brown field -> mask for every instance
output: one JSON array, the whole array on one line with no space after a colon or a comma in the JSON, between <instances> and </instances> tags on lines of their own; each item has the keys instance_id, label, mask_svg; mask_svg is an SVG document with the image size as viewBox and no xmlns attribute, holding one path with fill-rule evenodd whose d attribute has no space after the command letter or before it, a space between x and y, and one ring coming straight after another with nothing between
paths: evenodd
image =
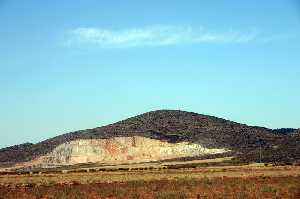
<instances>
[{"instance_id":1,"label":"brown field","mask_svg":"<svg viewBox=\"0 0 300 199\"><path fill-rule=\"evenodd\" d=\"M0 175L0 198L7 199L20 199L24 198L29 199L43 198L62 199L68 198L73 199L87 198L104 199L130 198L135 199L142 198L146 199L150 198L159 199L178 199L191 198L195 199L216 198L281 198L300 198L300 167L294 166L268 167L258 165L240 166L210 167L183 169L164 169L144 170L122 171L110 171L78 172L60 173L44 174Z\"/></svg>"}]
</instances>

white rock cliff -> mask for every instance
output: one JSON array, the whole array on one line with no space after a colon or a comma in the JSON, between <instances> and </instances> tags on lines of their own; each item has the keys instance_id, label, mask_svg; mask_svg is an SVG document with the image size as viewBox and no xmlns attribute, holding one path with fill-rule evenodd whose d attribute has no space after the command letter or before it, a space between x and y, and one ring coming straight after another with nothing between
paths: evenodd
<instances>
[{"instance_id":1,"label":"white rock cliff","mask_svg":"<svg viewBox=\"0 0 300 199\"><path fill-rule=\"evenodd\" d=\"M69 165L83 163L99 163L110 164L133 163L154 161L174 158L198 156L202 155L223 153L229 151L229 150L223 148L217 149L206 148L200 145L200 144L184 142L176 143L170 143L166 141L137 136L132 137L117 137L106 139L83 139L71 141L58 146L51 152L45 156L38 158L38 160L32 161L40 164Z\"/></svg>"}]
</instances>

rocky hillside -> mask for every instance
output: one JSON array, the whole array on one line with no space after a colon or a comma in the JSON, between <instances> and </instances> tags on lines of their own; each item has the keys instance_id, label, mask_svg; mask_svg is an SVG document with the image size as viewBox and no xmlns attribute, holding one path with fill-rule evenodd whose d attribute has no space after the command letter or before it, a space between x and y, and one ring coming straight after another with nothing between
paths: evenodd
<instances>
[{"instance_id":1,"label":"rocky hillside","mask_svg":"<svg viewBox=\"0 0 300 199\"><path fill-rule=\"evenodd\" d=\"M165 141L169 143L174 143L187 142L191 144L198 144L206 148L225 148L229 150L241 161L249 162L262 160L267 162L276 161L291 161L300 159L300 136L293 136L289 129L284 131L289 133L279 133L275 130L260 127L250 126L215 117L189 112L173 110L160 110L145 113L113 124L101 127L73 132L52 138L36 144L26 144L5 148L0 150L0 162L5 163L14 163L28 161L50 153L59 146L77 140L88 140L107 139L117 137L131 137L136 136ZM260 152L262 152L262 156L259 156Z\"/></svg>"},{"instance_id":2,"label":"rocky hillside","mask_svg":"<svg viewBox=\"0 0 300 199\"><path fill-rule=\"evenodd\" d=\"M271 130L275 133L282 134L288 134L293 133L297 130L293 128L279 128L281 129L277 129Z\"/></svg>"}]
</instances>

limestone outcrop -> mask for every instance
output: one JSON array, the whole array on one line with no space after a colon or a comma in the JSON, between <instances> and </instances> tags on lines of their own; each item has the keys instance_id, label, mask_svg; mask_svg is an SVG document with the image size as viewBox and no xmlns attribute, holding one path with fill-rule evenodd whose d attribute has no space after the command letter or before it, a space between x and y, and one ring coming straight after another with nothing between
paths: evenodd
<instances>
[{"instance_id":1,"label":"limestone outcrop","mask_svg":"<svg viewBox=\"0 0 300 199\"><path fill-rule=\"evenodd\" d=\"M181 142L177 143L170 143L165 141L138 136L131 137L117 137L106 139L81 139L72 141L59 145L51 152L45 156L39 158L38 162L43 164L68 165L82 163L100 163L115 164L139 162L145 162L161 160L184 157L190 157L211 154L223 153L229 151L226 149L212 149L206 148L196 143Z\"/></svg>"}]
</instances>

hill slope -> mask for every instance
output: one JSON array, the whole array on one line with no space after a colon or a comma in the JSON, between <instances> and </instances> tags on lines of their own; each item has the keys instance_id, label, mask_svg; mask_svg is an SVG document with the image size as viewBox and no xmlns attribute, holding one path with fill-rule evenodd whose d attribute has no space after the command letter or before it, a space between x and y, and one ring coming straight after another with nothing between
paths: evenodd
<instances>
[{"instance_id":1,"label":"hill slope","mask_svg":"<svg viewBox=\"0 0 300 199\"><path fill-rule=\"evenodd\" d=\"M173 110L160 110L145 113L113 124L101 127L73 132L61 135L36 144L26 144L5 148L0 150L0 162L11 163L23 162L28 161L49 153L62 144L81 139L106 139L116 137L127 137L138 136L166 141L169 143L176 143L183 142L196 143L207 148L226 148L236 155L240 161L260 161L260 157L264 161L290 161L300 159L300 152L299 148L300 140L299 136L294 136L290 134L286 134L274 133L274 130L260 127L249 126L215 117L189 112ZM258 155L262 151L262 158Z\"/></svg>"}]
</instances>

